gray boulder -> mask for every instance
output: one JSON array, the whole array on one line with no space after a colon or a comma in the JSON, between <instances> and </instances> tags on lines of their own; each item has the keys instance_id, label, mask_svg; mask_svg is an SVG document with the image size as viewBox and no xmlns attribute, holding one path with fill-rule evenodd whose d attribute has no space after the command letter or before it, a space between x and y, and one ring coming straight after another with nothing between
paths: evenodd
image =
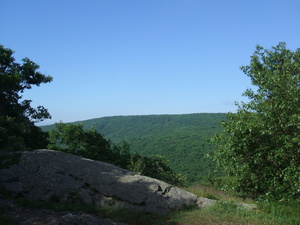
<instances>
[{"instance_id":1,"label":"gray boulder","mask_svg":"<svg viewBox=\"0 0 300 225\"><path fill-rule=\"evenodd\" d=\"M202 198L193 194L156 179L140 175L137 173L129 171L107 163L86 159L73 155L57 151L49 150L37 150L30 152L22 152L19 163L0 171L0 186L15 195L30 199L44 201L56 201L62 203L83 203L89 205L104 206L127 207L155 213L165 213L182 208L182 207L196 204L200 207L213 202L208 199Z\"/></svg>"}]
</instances>

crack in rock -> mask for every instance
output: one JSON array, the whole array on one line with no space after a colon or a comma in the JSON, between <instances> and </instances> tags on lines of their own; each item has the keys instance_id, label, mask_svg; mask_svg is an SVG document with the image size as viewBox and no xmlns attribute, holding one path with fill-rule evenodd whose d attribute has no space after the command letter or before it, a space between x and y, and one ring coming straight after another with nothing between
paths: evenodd
<instances>
[{"instance_id":1,"label":"crack in rock","mask_svg":"<svg viewBox=\"0 0 300 225\"><path fill-rule=\"evenodd\" d=\"M167 186L169 187L165 188L164 193L163 191L162 195L167 195L165 194L169 193L173 186Z\"/></svg>"}]
</instances>

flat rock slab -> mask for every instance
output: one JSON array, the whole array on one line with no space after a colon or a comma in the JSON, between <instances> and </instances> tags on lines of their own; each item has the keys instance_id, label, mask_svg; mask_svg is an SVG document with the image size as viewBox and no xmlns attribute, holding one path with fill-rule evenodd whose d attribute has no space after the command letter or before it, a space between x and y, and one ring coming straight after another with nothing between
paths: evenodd
<instances>
[{"instance_id":1,"label":"flat rock slab","mask_svg":"<svg viewBox=\"0 0 300 225\"><path fill-rule=\"evenodd\" d=\"M20 225L126 225L123 223L115 222L110 219L103 219L97 216L88 214L83 212L73 212L67 211L57 212L52 210L28 208L20 206L15 205L12 200L5 199L5 197L0 195L0 204L2 211L10 217L13 222L9 224Z\"/></svg>"},{"instance_id":2,"label":"flat rock slab","mask_svg":"<svg viewBox=\"0 0 300 225\"><path fill-rule=\"evenodd\" d=\"M24 197L30 199L44 201L54 201L62 203L83 203L89 205L112 206L133 208L154 213L165 213L182 208L182 207L197 204L201 207L212 202L211 200L200 197L176 187L156 179L140 175L137 173L129 171L107 163L87 159L77 156L57 151L49 150L36 150L31 152L22 152L19 163L0 171L0 183L2 187L14 195Z\"/></svg>"}]
</instances>

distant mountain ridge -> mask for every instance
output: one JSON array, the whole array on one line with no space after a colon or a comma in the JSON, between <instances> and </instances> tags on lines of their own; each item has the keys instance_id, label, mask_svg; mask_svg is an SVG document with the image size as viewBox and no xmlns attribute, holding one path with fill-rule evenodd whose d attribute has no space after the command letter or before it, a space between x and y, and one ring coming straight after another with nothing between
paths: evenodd
<instances>
[{"instance_id":1,"label":"distant mountain ridge","mask_svg":"<svg viewBox=\"0 0 300 225\"><path fill-rule=\"evenodd\" d=\"M118 144L125 140L129 143L131 152L137 152L146 155L160 154L166 157L169 161L170 165L175 171L187 175L189 183L205 180L206 176L215 169L212 162L206 155L213 152L214 146L206 140L222 130L220 125L221 121L226 120L226 113L197 113L193 114L168 115L150 115L128 116L119 116L105 117L75 122L72 124L77 124L81 123L85 129L94 128L114 143ZM50 125L40 127L44 130L54 129L54 125Z\"/></svg>"}]
</instances>

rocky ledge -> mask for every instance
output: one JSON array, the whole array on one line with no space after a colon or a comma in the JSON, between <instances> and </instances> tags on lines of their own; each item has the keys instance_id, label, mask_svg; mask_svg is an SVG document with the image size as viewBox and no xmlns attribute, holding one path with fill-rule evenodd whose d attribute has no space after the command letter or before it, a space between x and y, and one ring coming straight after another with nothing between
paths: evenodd
<instances>
[{"instance_id":1,"label":"rocky ledge","mask_svg":"<svg viewBox=\"0 0 300 225\"><path fill-rule=\"evenodd\" d=\"M0 196L0 208L5 209L5 213L14 221L8 224L21 225L125 225L125 224L113 221L109 219L103 219L97 216L88 214L83 212L72 212L68 211L58 212L52 210L40 209L35 209L18 206L13 203L13 201L7 199L3 196ZM5 221L0 221L0 224L5 224Z\"/></svg>"},{"instance_id":2,"label":"rocky ledge","mask_svg":"<svg viewBox=\"0 0 300 225\"><path fill-rule=\"evenodd\" d=\"M107 163L87 159L77 156L57 151L49 150L36 150L29 152L22 152L18 163L0 171L0 182L1 188L9 192L16 197L23 197L31 200L46 201L55 201L61 203L78 203L97 206L103 206L126 207L148 212L165 214L173 210L176 210L186 206L195 205L200 208L213 202L212 200L202 198L191 193L156 179L144 176L134 172L129 171Z\"/></svg>"}]
</instances>

